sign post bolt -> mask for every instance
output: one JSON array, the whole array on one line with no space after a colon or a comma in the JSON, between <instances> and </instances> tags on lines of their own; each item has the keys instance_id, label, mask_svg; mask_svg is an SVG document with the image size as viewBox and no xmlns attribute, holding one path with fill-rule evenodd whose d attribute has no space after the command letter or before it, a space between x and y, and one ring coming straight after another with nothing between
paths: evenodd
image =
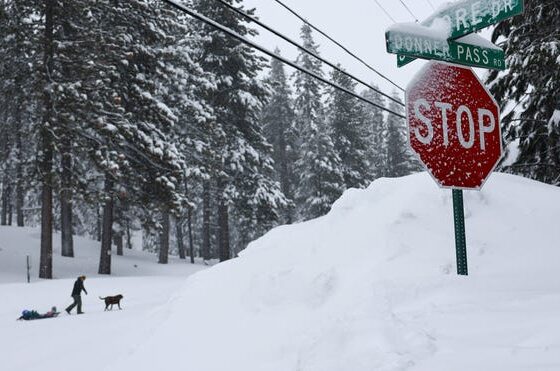
<instances>
[{"instance_id":1,"label":"sign post bolt","mask_svg":"<svg viewBox=\"0 0 560 371\"><path fill-rule=\"evenodd\" d=\"M468 275L467 255L466 246L465 227L464 214L463 191L461 190L452 189L454 215L455 235L456 250L457 270L458 275Z\"/></svg>"}]
</instances>

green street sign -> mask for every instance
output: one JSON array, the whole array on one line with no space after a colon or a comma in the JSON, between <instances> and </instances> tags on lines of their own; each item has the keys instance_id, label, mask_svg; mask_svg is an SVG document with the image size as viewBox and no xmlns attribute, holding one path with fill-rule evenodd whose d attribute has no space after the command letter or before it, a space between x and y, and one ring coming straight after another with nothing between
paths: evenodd
<instances>
[{"instance_id":1,"label":"green street sign","mask_svg":"<svg viewBox=\"0 0 560 371\"><path fill-rule=\"evenodd\" d=\"M450 29L449 39L455 39L482 29L501 21L522 13L524 9L524 0L464 0L456 3L437 12L422 22L420 24L429 28L436 19L442 19L449 25ZM398 66L401 67L413 61L414 58L398 56Z\"/></svg>"},{"instance_id":2,"label":"green street sign","mask_svg":"<svg viewBox=\"0 0 560 371\"><path fill-rule=\"evenodd\" d=\"M399 68L404 66L414 61L417 58L411 57L409 57L405 55L398 54L397 57L397 65Z\"/></svg>"},{"instance_id":3,"label":"green street sign","mask_svg":"<svg viewBox=\"0 0 560 371\"><path fill-rule=\"evenodd\" d=\"M476 35L471 35L455 40L443 40L430 34L428 28L424 34L415 31L413 29L406 31L390 31L386 32L387 50L390 53L399 54L398 60L400 61L401 56L444 61L463 65L493 69L501 70L505 70L505 58L503 50Z\"/></svg>"}]
</instances>

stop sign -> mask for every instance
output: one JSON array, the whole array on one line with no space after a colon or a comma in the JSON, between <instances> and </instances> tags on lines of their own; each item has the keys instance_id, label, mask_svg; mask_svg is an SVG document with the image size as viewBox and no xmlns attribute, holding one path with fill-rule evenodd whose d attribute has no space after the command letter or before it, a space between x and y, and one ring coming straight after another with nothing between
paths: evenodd
<instances>
[{"instance_id":1,"label":"stop sign","mask_svg":"<svg viewBox=\"0 0 560 371\"><path fill-rule=\"evenodd\" d=\"M496 102L470 68L435 62L429 62L409 85L406 92L406 105L409 134L409 144L438 184L443 187L461 189L480 189L502 156L502 147L499 108Z\"/></svg>"}]
</instances>

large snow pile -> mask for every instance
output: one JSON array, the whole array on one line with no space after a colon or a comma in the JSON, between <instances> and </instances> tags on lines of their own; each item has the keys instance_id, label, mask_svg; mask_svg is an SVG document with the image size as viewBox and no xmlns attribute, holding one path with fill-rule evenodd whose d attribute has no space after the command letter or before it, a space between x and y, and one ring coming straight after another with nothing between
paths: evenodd
<instances>
[{"instance_id":1,"label":"large snow pile","mask_svg":"<svg viewBox=\"0 0 560 371\"><path fill-rule=\"evenodd\" d=\"M108 370L279 371L370 371L423 370L427 371L518 370L560 370L560 314L559 243L560 189L510 175L494 174L481 192L465 192L465 204L470 276L461 278L455 274L455 265L451 191L438 189L426 173L398 179L379 179L366 190L351 190L345 193L326 217L297 225L278 228L252 244L243 256L192 276L170 301L152 315L159 324L151 334L108 366Z\"/></svg>"}]
</instances>

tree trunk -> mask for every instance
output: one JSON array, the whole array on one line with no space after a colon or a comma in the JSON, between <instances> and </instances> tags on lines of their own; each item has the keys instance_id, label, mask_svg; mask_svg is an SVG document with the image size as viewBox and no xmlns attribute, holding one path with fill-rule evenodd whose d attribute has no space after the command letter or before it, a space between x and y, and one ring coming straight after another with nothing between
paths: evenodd
<instances>
[{"instance_id":1,"label":"tree trunk","mask_svg":"<svg viewBox=\"0 0 560 371\"><path fill-rule=\"evenodd\" d=\"M126 246L128 249L132 249L131 233L130 226L130 221L127 217L126 224Z\"/></svg>"},{"instance_id":2,"label":"tree trunk","mask_svg":"<svg viewBox=\"0 0 560 371\"><path fill-rule=\"evenodd\" d=\"M23 212L24 198L25 197L23 187L23 181L19 173L16 185L16 221L18 227L24 227L24 216ZM18 164L18 171L22 171Z\"/></svg>"},{"instance_id":3,"label":"tree trunk","mask_svg":"<svg viewBox=\"0 0 560 371\"><path fill-rule=\"evenodd\" d=\"M203 228L202 255L203 260L211 260L210 235L210 185L207 180L203 185Z\"/></svg>"},{"instance_id":4,"label":"tree trunk","mask_svg":"<svg viewBox=\"0 0 560 371\"><path fill-rule=\"evenodd\" d=\"M9 168L10 139L11 130L4 130L3 133L1 145L2 145L1 160L3 162L4 168L2 176L2 189L1 208L0 225L7 226L8 204L10 197L8 194L9 186L11 180L9 174L10 173ZM2 125L8 126L8 110L4 106L4 114L3 121Z\"/></svg>"},{"instance_id":5,"label":"tree trunk","mask_svg":"<svg viewBox=\"0 0 560 371\"><path fill-rule=\"evenodd\" d=\"M45 85L43 91L43 120L41 129L42 145L42 157L40 167L42 175L41 216L41 240L40 257L39 278L52 279L52 242L53 204L52 171L53 153L54 149L52 133L54 129L54 125L52 121L52 115L53 111L50 84L50 77L53 71L54 42L53 23L54 8L56 3L54 0L45 0L45 28L43 70L43 77Z\"/></svg>"},{"instance_id":6,"label":"tree trunk","mask_svg":"<svg viewBox=\"0 0 560 371\"><path fill-rule=\"evenodd\" d=\"M189 252L191 264L195 264L194 255L194 243L193 239L192 222L192 207L189 206L187 211L187 215L188 221L187 219L188 227L189 248Z\"/></svg>"},{"instance_id":7,"label":"tree trunk","mask_svg":"<svg viewBox=\"0 0 560 371\"><path fill-rule=\"evenodd\" d=\"M105 190L106 198L103 213L103 225L101 241L101 248L99 268L98 274L111 274L111 252L112 236L113 214L113 181L110 175L108 173L105 180Z\"/></svg>"},{"instance_id":8,"label":"tree trunk","mask_svg":"<svg viewBox=\"0 0 560 371\"><path fill-rule=\"evenodd\" d=\"M117 233L115 236L115 243L118 257L119 256L123 256L123 234L121 233Z\"/></svg>"},{"instance_id":9,"label":"tree trunk","mask_svg":"<svg viewBox=\"0 0 560 371\"><path fill-rule=\"evenodd\" d=\"M24 216L23 212L24 200L25 196L23 186L24 179L23 178L23 162L24 160L22 144L21 131L22 126L21 119L21 109L22 108L18 107L16 122L17 127L16 130L16 143L17 153L16 176L16 218L18 227L24 227Z\"/></svg>"},{"instance_id":10,"label":"tree trunk","mask_svg":"<svg viewBox=\"0 0 560 371\"><path fill-rule=\"evenodd\" d=\"M227 201L224 199L223 194L222 187L220 187L220 199L218 208L219 246L219 258L220 262L222 262L230 259L230 252L229 219L229 215Z\"/></svg>"},{"instance_id":11,"label":"tree trunk","mask_svg":"<svg viewBox=\"0 0 560 371\"><path fill-rule=\"evenodd\" d=\"M96 235L97 241L101 242L102 236L102 219L100 211L100 205L96 205L96 217L97 215L96 222L96 231L97 237Z\"/></svg>"},{"instance_id":12,"label":"tree trunk","mask_svg":"<svg viewBox=\"0 0 560 371\"><path fill-rule=\"evenodd\" d=\"M190 257L190 261L193 265L195 261L193 240L192 223L192 208L190 204L187 207L187 223L188 231L189 247L188 254ZM185 194L187 198L189 194L189 186L188 182L185 177Z\"/></svg>"},{"instance_id":13,"label":"tree trunk","mask_svg":"<svg viewBox=\"0 0 560 371\"><path fill-rule=\"evenodd\" d=\"M169 213L165 210L162 214L162 230L160 236L160 244L159 257L158 264L168 264L169 246L169 238L170 226Z\"/></svg>"},{"instance_id":14,"label":"tree trunk","mask_svg":"<svg viewBox=\"0 0 560 371\"><path fill-rule=\"evenodd\" d=\"M7 224L10 226L14 225L13 224L13 211L12 194L12 190L10 186L9 196L8 207L8 219Z\"/></svg>"},{"instance_id":15,"label":"tree trunk","mask_svg":"<svg viewBox=\"0 0 560 371\"><path fill-rule=\"evenodd\" d=\"M61 145L62 150L61 159L61 182L60 203L61 241L61 255L67 257L74 257L73 242L73 228L72 223L73 219L72 206L72 171L73 163L71 149L71 142L67 135L64 135Z\"/></svg>"},{"instance_id":16,"label":"tree trunk","mask_svg":"<svg viewBox=\"0 0 560 371\"><path fill-rule=\"evenodd\" d=\"M183 229L182 222L181 218L177 218L175 219L176 229L176 234L177 246L179 254L180 259L186 259L186 253L183 238Z\"/></svg>"},{"instance_id":17,"label":"tree trunk","mask_svg":"<svg viewBox=\"0 0 560 371\"><path fill-rule=\"evenodd\" d=\"M12 191L9 182L7 171L6 172L5 176L4 174L4 179L2 193L2 216L0 224L4 225L8 225L8 215L10 212L10 200Z\"/></svg>"},{"instance_id":18,"label":"tree trunk","mask_svg":"<svg viewBox=\"0 0 560 371\"><path fill-rule=\"evenodd\" d=\"M113 224L114 228L113 232L114 240L118 256L123 256L123 238L124 232L122 226L122 202L115 202L113 213L114 217Z\"/></svg>"},{"instance_id":19,"label":"tree trunk","mask_svg":"<svg viewBox=\"0 0 560 371\"><path fill-rule=\"evenodd\" d=\"M7 225L8 205L9 200L8 191L9 190L8 181L7 170L4 175L4 179L2 185L2 203L1 207L2 207L0 224L4 226Z\"/></svg>"}]
</instances>

